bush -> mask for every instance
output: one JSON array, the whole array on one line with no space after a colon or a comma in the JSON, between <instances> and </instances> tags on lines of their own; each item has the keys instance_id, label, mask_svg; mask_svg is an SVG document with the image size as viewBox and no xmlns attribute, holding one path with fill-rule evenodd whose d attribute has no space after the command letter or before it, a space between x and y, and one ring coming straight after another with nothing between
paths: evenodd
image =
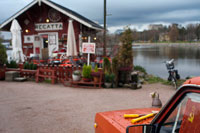
<instances>
[{"instance_id":1,"label":"bush","mask_svg":"<svg viewBox=\"0 0 200 133\"><path fill-rule=\"evenodd\" d=\"M98 72L98 68L96 64L95 67L94 72Z\"/></svg>"},{"instance_id":2,"label":"bush","mask_svg":"<svg viewBox=\"0 0 200 133\"><path fill-rule=\"evenodd\" d=\"M145 73L146 73L146 71L142 66L136 65L138 66L134 66L134 70L139 71Z\"/></svg>"},{"instance_id":3,"label":"bush","mask_svg":"<svg viewBox=\"0 0 200 133\"><path fill-rule=\"evenodd\" d=\"M0 66L2 66L6 63L7 59L6 49L1 43L0 46Z\"/></svg>"},{"instance_id":4,"label":"bush","mask_svg":"<svg viewBox=\"0 0 200 133\"><path fill-rule=\"evenodd\" d=\"M123 33L120 38L120 40L122 44L120 47L118 54L118 60L119 66L123 68L130 67L132 68L133 66L133 53L132 46L133 38L133 34L130 28L128 27Z\"/></svg>"},{"instance_id":5,"label":"bush","mask_svg":"<svg viewBox=\"0 0 200 133\"><path fill-rule=\"evenodd\" d=\"M88 66L84 64L82 74L83 78L91 78L91 76L92 66L90 65Z\"/></svg>"},{"instance_id":6,"label":"bush","mask_svg":"<svg viewBox=\"0 0 200 133\"><path fill-rule=\"evenodd\" d=\"M106 57L104 57L103 62L103 69L105 73L111 73L111 64L108 58Z\"/></svg>"},{"instance_id":7,"label":"bush","mask_svg":"<svg viewBox=\"0 0 200 133\"><path fill-rule=\"evenodd\" d=\"M37 69L37 65L32 63L29 64L27 61L24 65L24 69L35 70Z\"/></svg>"},{"instance_id":8,"label":"bush","mask_svg":"<svg viewBox=\"0 0 200 133\"><path fill-rule=\"evenodd\" d=\"M33 70L37 70L37 65L35 64L33 64Z\"/></svg>"},{"instance_id":9,"label":"bush","mask_svg":"<svg viewBox=\"0 0 200 133\"><path fill-rule=\"evenodd\" d=\"M82 73L78 70L74 70L76 71L73 71L73 75L75 75L80 76L81 74Z\"/></svg>"},{"instance_id":10,"label":"bush","mask_svg":"<svg viewBox=\"0 0 200 133\"><path fill-rule=\"evenodd\" d=\"M112 83L114 80L115 76L112 72L111 74L106 73L105 76L105 82L110 83Z\"/></svg>"},{"instance_id":11,"label":"bush","mask_svg":"<svg viewBox=\"0 0 200 133\"><path fill-rule=\"evenodd\" d=\"M17 61L11 60L9 64L9 62L6 62L7 69L8 68L18 68L18 66L16 62Z\"/></svg>"},{"instance_id":12,"label":"bush","mask_svg":"<svg viewBox=\"0 0 200 133\"><path fill-rule=\"evenodd\" d=\"M32 63L29 64L29 69L32 70L33 70L34 64Z\"/></svg>"},{"instance_id":13,"label":"bush","mask_svg":"<svg viewBox=\"0 0 200 133\"><path fill-rule=\"evenodd\" d=\"M24 69L28 69L29 67L29 63L27 62L25 62L24 67Z\"/></svg>"}]
</instances>

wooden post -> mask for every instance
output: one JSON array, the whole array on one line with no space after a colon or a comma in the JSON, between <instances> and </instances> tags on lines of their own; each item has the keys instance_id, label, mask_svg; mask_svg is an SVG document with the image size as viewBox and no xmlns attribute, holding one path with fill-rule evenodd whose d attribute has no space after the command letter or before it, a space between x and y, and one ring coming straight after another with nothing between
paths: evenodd
<instances>
[{"instance_id":1,"label":"wooden post","mask_svg":"<svg viewBox=\"0 0 200 133\"><path fill-rule=\"evenodd\" d=\"M103 37L104 41L103 50L103 55L106 56L106 46L107 48L106 43L106 17L107 13L106 8L106 0L104 0L104 32Z\"/></svg>"}]
</instances>

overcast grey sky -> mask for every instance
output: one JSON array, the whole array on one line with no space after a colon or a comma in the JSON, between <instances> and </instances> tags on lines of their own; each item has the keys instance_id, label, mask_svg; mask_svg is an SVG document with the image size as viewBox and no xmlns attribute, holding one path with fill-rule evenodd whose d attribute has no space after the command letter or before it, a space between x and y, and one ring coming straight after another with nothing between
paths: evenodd
<instances>
[{"instance_id":1,"label":"overcast grey sky","mask_svg":"<svg viewBox=\"0 0 200 133\"><path fill-rule=\"evenodd\" d=\"M174 23L178 23L184 25L188 23L200 23L200 0L107 0L107 14L113 14L107 17L107 24L112 33L115 29L122 28L126 25L128 25L132 27L140 30L146 28L148 24L159 23L167 24ZM103 23L103 0L51 0L53 1L75 11L80 14L102 25ZM5 20L24 7L33 0L1 0L0 3L0 24Z\"/></svg>"}]
</instances>

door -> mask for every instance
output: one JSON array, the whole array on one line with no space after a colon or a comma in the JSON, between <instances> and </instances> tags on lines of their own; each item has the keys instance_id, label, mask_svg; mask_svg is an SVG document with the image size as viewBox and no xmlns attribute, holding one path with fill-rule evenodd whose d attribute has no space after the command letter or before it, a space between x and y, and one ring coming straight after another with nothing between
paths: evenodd
<instances>
[{"instance_id":1,"label":"door","mask_svg":"<svg viewBox=\"0 0 200 133\"><path fill-rule=\"evenodd\" d=\"M48 44L49 56L51 57L53 53L53 52L58 50L58 33L49 33L48 36L48 42L49 46Z\"/></svg>"},{"instance_id":2,"label":"door","mask_svg":"<svg viewBox=\"0 0 200 133\"><path fill-rule=\"evenodd\" d=\"M35 57L37 57L41 58L41 51L42 49L41 44L41 40L42 40L41 36L37 35L35 35L34 38L33 49L33 53Z\"/></svg>"},{"instance_id":3,"label":"door","mask_svg":"<svg viewBox=\"0 0 200 133\"><path fill-rule=\"evenodd\" d=\"M48 51L48 52L48 56L51 57L53 53L53 52L58 50L58 33L56 32L50 32L46 33L39 33L40 37L41 35L42 41L41 39L42 45L42 47L43 51ZM44 52L46 53L47 53L47 52Z\"/></svg>"}]
</instances>

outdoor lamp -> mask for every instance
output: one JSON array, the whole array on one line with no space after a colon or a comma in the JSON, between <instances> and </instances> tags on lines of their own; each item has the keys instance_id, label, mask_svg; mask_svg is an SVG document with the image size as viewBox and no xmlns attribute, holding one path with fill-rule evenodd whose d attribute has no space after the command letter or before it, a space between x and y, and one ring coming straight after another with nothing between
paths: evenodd
<instances>
[{"instance_id":1,"label":"outdoor lamp","mask_svg":"<svg viewBox=\"0 0 200 133\"><path fill-rule=\"evenodd\" d=\"M48 24L50 20L48 19L46 19L46 21Z\"/></svg>"},{"instance_id":2,"label":"outdoor lamp","mask_svg":"<svg viewBox=\"0 0 200 133\"><path fill-rule=\"evenodd\" d=\"M27 29L24 31L27 33L30 31Z\"/></svg>"},{"instance_id":3,"label":"outdoor lamp","mask_svg":"<svg viewBox=\"0 0 200 133\"><path fill-rule=\"evenodd\" d=\"M98 38L94 37L94 41L95 40Z\"/></svg>"}]
</instances>

